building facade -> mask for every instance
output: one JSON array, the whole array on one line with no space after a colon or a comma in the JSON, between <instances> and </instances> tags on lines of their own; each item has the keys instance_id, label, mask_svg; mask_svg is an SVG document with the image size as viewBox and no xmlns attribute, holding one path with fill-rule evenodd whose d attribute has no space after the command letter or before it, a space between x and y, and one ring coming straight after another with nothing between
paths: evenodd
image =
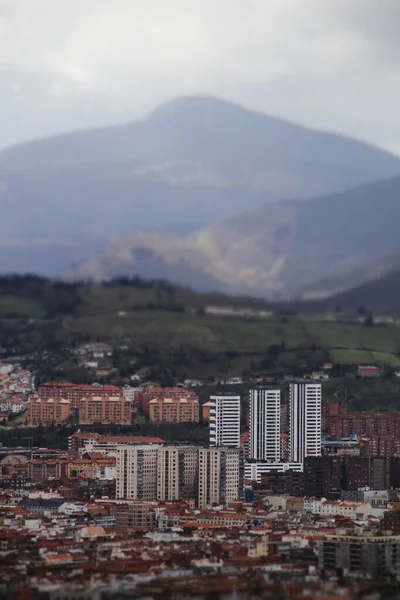
<instances>
[{"instance_id":1,"label":"building facade","mask_svg":"<svg viewBox=\"0 0 400 600\"><path fill-rule=\"evenodd\" d=\"M232 502L239 500L243 486L242 477L242 469L241 465L242 461L240 449L232 448L209 448L209 449L199 449L199 467L198 490L198 506L203 509L213 504L220 504L225 506Z\"/></svg>"},{"instance_id":2,"label":"building facade","mask_svg":"<svg viewBox=\"0 0 400 600\"><path fill-rule=\"evenodd\" d=\"M157 469L158 447L150 445L129 446L127 445L118 447L117 457L116 498L138 500L155 500L157 496Z\"/></svg>"},{"instance_id":3,"label":"building facade","mask_svg":"<svg viewBox=\"0 0 400 600\"><path fill-rule=\"evenodd\" d=\"M370 579L374 579L399 572L400 566L400 536L356 536L330 535L320 544L318 562L320 568L331 570L344 569L342 570L363 574Z\"/></svg>"},{"instance_id":4,"label":"building facade","mask_svg":"<svg viewBox=\"0 0 400 600\"><path fill-rule=\"evenodd\" d=\"M210 401L210 415L209 436L210 446L240 448L240 396L229 394L222 394L220 395L211 396Z\"/></svg>"},{"instance_id":5,"label":"building facade","mask_svg":"<svg viewBox=\"0 0 400 600\"><path fill-rule=\"evenodd\" d=\"M321 455L321 384L306 382L290 383L289 414L289 451L290 461L294 463L303 463L306 457L315 457Z\"/></svg>"},{"instance_id":6,"label":"building facade","mask_svg":"<svg viewBox=\"0 0 400 600\"><path fill-rule=\"evenodd\" d=\"M158 449L157 478L157 500L162 501L170 501L184 499L191 499L195 500L197 496L198 474L198 448L194 446L166 446Z\"/></svg>"},{"instance_id":7,"label":"building facade","mask_svg":"<svg viewBox=\"0 0 400 600\"><path fill-rule=\"evenodd\" d=\"M132 406L132 402L123 396L91 396L81 399L79 403L79 425L110 424L129 425L131 422Z\"/></svg>"},{"instance_id":8,"label":"building facade","mask_svg":"<svg viewBox=\"0 0 400 600\"><path fill-rule=\"evenodd\" d=\"M249 455L252 460L271 462L280 462L280 390L264 388L259 388L250 390L249 399L249 428L250 442Z\"/></svg>"},{"instance_id":9,"label":"building facade","mask_svg":"<svg viewBox=\"0 0 400 600\"><path fill-rule=\"evenodd\" d=\"M149 405L149 417L151 421L158 422L185 423L183 422L199 422L200 418L199 413L199 402L196 396L191 395L187 397L174 397L170 398L166 397L161 397L150 400Z\"/></svg>"},{"instance_id":10,"label":"building facade","mask_svg":"<svg viewBox=\"0 0 400 600\"><path fill-rule=\"evenodd\" d=\"M304 492L306 496L320 498L324 497L330 500L340 499L342 491L355 491L367 487L373 490L379 490L388 489L390 482L390 460L385 458L335 455L320 457L307 457L304 462Z\"/></svg>"},{"instance_id":11,"label":"building facade","mask_svg":"<svg viewBox=\"0 0 400 600\"><path fill-rule=\"evenodd\" d=\"M193 398L198 399L196 394L191 390L179 387L151 387L138 391L136 396L138 409L148 417L150 413L150 409L149 405L151 400L163 398L175 399L176 398Z\"/></svg>"},{"instance_id":12,"label":"building facade","mask_svg":"<svg viewBox=\"0 0 400 600\"><path fill-rule=\"evenodd\" d=\"M51 398L68 400L72 410L79 410L81 399L93 396L99 397L100 396L123 396L122 388L110 385L78 385L68 382L49 382L41 385L38 390L39 397L43 399L47 399Z\"/></svg>"},{"instance_id":13,"label":"building facade","mask_svg":"<svg viewBox=\"0 0 400 600\"><path fill-rule=\"evenodd\" d=\"M45 399L35 396L28 401L28 413L27 417L29 426L47 426L60 425L68 421L70 414L70 401L57 398L51 398Z\"/></svg>"}]
</instances>

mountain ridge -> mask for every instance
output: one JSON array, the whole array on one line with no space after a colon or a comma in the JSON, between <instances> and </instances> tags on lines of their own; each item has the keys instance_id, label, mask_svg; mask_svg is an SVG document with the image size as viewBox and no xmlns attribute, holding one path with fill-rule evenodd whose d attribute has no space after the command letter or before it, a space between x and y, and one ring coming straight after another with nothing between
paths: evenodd
<instances>
[{"instance_id":1,"label":"mountain ridge","mask_svg":"<svg viewBox=\"0 0 400 600\"><path fill-rule=\"evenodd\" d=\"M117 275L163 276L162 263L168 273L174 268L174 282L185 285L187 273L191 271L191 279L210 277L216 291L262 295L276 300L287 300L312 298L315 292L328 289L330 296L385 275L400 264L400 251L398 239L397 223L400 216L400 177L314 199L268 204L204 228L182 239L167 235L135 235L113 242L104 255L96 258L79 269L67 273L67 277L93 277L97 280L107 279ZM119 256L123 248L125 272L121 271ZM179 267L185 271L185 277L179 273Z\"/></svg>"},{"instance_id":2,"label":"mountain ridge","mask_svg":"<svg viewBox=\"0 0 400 600\"><path fill-rule=\"evenodd\" d=\"M72 262L83 264L98 252L81 242L88 238L100 240L100 252L116 240L141 233L178 232L190 238L182 259L175 258L182 243L163 238L175 257L169 267L177 277L176 263L188 274L194 261L198 276L230 288L255 287L258 279L264 288L280 292L279 276L285 270L285 286L301 266L305 285L311 282L303 267L310 258L306 254L303 264L286 260L294 243L300 255L309 237L313 239L312 258L316 262L315 244L325 242L302 221L314 218L320 198L333 193L326 206L327 213L337 224L329 204L339 202L338 190L350 189L365 182L400 175L400 159L365 143L332 134L315 131L211 97L202 96L179 99L159 107L143 121L57 136L22 145L0 152L0 235L12 245L14 238L59 238L72 240L76 247ZM68 269L68 255L56 246L48 245L48 270L42 257L29 256L29 243L19 254L15 248L11 263L5 249L0 254L0 270L8 272L13 265L31 261L31 271L53 276ZM160 272L167 255L156 242L154 264L148 259L146 265ZM309 202L302 208L289 202L293 199L317 198L316 208L307 213ZM368 212L367 234L374 229L375 211ZM364 235L359 226L361 254L359 261L366 255ZM242 229L254 228L255 236L245 239ZM318 218L330 237L329 226L319 213ZM394 250L389 242L387 249L381 238L382 252ZM247 211L247 219L231 220ZM299 244L297 230L304 233L304 239ZM312 268L321 271L322 263ZM146 247L140 239L139 248Z\"/></svg>"}]
</instances>

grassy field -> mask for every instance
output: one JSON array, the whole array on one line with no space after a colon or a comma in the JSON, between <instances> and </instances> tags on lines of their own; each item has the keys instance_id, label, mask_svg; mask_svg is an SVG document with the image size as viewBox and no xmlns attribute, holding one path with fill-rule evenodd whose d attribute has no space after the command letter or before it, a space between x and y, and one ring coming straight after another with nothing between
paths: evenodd
<instances>
[{"instance_id":1,"label":"grassy field","mask_svg":"<svg viewBox=\"0 0 400 600\"><path fill-rule=\"evenodd\" d=\"M316 369L318 364L328 360L341 365L373 364L395 368L400 367L400 327L395 325L367 327L363 325L350 323L334 323L327 321L296 317L249 320L154 310L134 310L124 316L119 316L115 313L63 319L59 335L70 343L77 339L106 340L117 345L125 344L131 347L168 355L191 355L201 353L209 358L195 366L194 372L205 376L226 373L242 373L252 370L259 371L263 369L263 360L267 359L265 371L274 368L291 370L294 366L304 367L312 363ZM269 366L268 357L273 358L273 365Z\"/></svg>"},{"instance_id":2,"label":"grassy field","mask_svg":"<svg viewBox=\"0 0 400 600\"><path fill-rule=\"evenodd\" d=\"M345 320L339 321L329 315L293 315L276 308L276 316L269 318L257 318L219 317L202 314L202 309L209 305L230 306L269 309L269 305L261 299L230 298L221 294L200 294L162 282L120 282L103 285L73 285L34 278L3 277L0 282L0 345L11 355L27 355L50 349L53 356L86 341L107 341L117 348L126 347L125 372L130 368L129 358L137 355L138 365L158 367L175 378L195 376L206 377L233 374L262 374L290 372L309 372L329 360L339 365L375 364L390 368L400 368L400 326L396 324L386 325L366 325ZM12 319L25 317L24 321L14 323Z\"/></svg>"},{"instance_id":3,"label":"grassy field","mask_svg":"<svg viewBox=\"0 0 400 600\"><path fill-rule=\"evenodd\" d=\"M15 297L16 296L10 296L2 295L0 298L0 318L6 317L17 318L41 318L45 312L42 305L38 302L34 300Z\"/></svg>"}]
</instances>

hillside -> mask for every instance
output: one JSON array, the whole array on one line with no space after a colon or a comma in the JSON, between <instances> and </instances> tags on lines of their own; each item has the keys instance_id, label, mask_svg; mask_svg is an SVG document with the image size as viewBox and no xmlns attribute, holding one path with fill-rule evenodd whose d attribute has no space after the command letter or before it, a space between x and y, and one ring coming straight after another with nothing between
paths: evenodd
<instances>
[{"instance_id":1,"label":"hillside","mask_svg":"<svg viewBox=\"0 0 400 600\"><path fill-rule=\"evenodd\" d=\"M104 381L119 382L138 370L150 379L167 384L189 377L216 378L230 375L263 376L269 375L280 376L288 372L298 375L320 368L323 363L332 360L337 366L337 376L360 364L377 364L387 367L400 368L399 327L397 322L387 326L366 326L343 314L335 320L329 315L297 315L287 308L274 307L256 299L200 294L162 282L152 282L119 280L106 285L78 284L72 285L35 278L14 278L0 278L0 347L2 355L9 358L14 356L25 357L26 364L34 366L42 377L83 381L96 381L96 372L80 365L80 360L71 350L85 342L102 341L110 343L115 352L113 358L101 361L101 367L110 370ZM226 316L207 314L204 310L206 306L230 306L264 311L264 316Z\"/></svg>"},{"instance_id":2,"label":"hillside","mask_svg":"<svg viewBox=\"0 0 400 600\"><path fill-rule=\"evenodd\" d=\"M241 214L182 239L167 235L137 235L113 242L102 255L69 272L68 277L94 278L99 280L121 274L164 277L181 284L189 283L197 289L214 289L232 293L256 294L278 299L288 299L332 296L339 292L381 277L400 266L399 244L397 223L400 217L400 177L359 187L351 190L309 200L266 204L256 210Z\"/></svg>"},{"instance_id":3,"label":"hillside","mask_svg":"<svg viewBox=\"0 0 400 600\"><path fill-rule=\"evenodd\" d=\"M359 307L364 307L370 311L381 314L388 311L392 312L400 309L400 258L396 268L386 274L371 281L334 295L328 298L304 303L300 305L301 309L307 312L312 313L316 312L321 313L336 310L339 306L341 310L348 312L355 312Z\"/></svg>"},{"instance_id":4,"label":"hillside","mask_svg":"<svg viewBox=\"0 0 400 600\"><path fill-rule=\"evenodd\" d=\"M20 145L0 152L0 201L2 206L0 269L5 272L30 262L31 272L54 274L94 256L111 240L138 232L157 231L185 235L247 210L255 209L267 201L316 196L351 187L358 184L400 174L400 160L386 152L360 142L331 134L315 131L247 110L214 98L200 96L172 101L158 108L143 121L121 126L71 133ZM46 245L48 258L47 264L37 252L30 252L39 239ZM73 248L71 260L54 237L62 239ZM87 246L87 239L95 241ZM21 242L17 248L15 239Z\"/></svg>"}]
</instances>

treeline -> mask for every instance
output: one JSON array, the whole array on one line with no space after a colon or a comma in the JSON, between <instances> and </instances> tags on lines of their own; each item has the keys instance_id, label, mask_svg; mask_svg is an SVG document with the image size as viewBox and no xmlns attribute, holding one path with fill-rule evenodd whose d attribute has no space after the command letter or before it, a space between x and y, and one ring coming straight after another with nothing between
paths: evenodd
<instances>
[{"instance_id":1,"label":"treeline","mask_svg":"<svg viewBox=\"0 0 400 600\"><path fill-rule=\"evenodd\" d=\"M101 435L121 435L158 437L169 443L182 443L207 444L209 435L207 427L201 424L187 423L182 424L164 423L159 424L147 422L126 426L109 425L89 426L76 426L68 425L48 428L42 427L24 427L12 429L0 429L0 443L8 447L28 446L53 448L68 449L68 437L78 430L82 432L95 432Z\"/></svg>"}]
</instances>

